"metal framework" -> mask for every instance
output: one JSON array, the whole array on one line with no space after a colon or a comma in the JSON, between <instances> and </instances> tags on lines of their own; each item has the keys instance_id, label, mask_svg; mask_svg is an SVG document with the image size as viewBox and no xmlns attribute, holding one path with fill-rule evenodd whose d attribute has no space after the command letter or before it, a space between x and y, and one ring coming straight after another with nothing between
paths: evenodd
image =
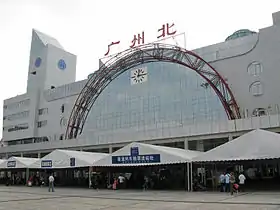
<instances>
[{"instance_id":1,"label":"metal framework","mask_svg":"<svg viewBox=\"0 0 280 210\"><path fill-rule=\"evenodd\" d=\"M157 43L152 43L123 51L112 58L102 66L100 68L88 81L76 100L69 119L66 131L65 138L70 139L75 138L82 133L84 125L91 108L100 94L110 83L113 80L126 71L141 64L155 62L169 62L179 64L196 71L206 82L201 86L211 87L214 91L220 100L229 119L237 119L241 117L237 103L228 85L218 72L207 62L193 52L176 46Z\"/></svg>"}]
</instances>

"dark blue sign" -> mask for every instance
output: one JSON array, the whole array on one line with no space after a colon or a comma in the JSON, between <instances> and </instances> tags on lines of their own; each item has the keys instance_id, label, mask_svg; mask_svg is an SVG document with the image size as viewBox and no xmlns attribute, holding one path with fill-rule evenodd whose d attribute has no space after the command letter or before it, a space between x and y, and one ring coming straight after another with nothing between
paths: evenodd
<instances>
[{"instance_id":1,"label":"dark blue sign","mask_svg":"<svg viewBox=\"0 0 280 210\"><path fill-rule=\"evenodd\" d=\"M7 165L8 168L12 168L16 167L16 161L9 161L8 160Z\"/></svg>"},{"instance_id":2,"label":"dark blue sign","mask_svg":"<svg viewBox=\"0 0 280 210\"><path fill-rule=\"evenodd\" d=\"M70 158L70 165L71 167L75 167L75 158Z\"/></svg>"},{"instance_id":3,"label":"dark blue sign","mask_svg":"<svg viewBox=\"0 0 280 210\"><path fill-rule=\"evenodd\" d=\"M131 152L130 150L131 154L130 152L131 156L138 156L139 154L139 148L137 147L131 147Z\"/></svg>"},{"instance_id":4,"label":"dark blue sign","mask_svg":"<svg viewBox=\"0 0 280 210\"><path fill-rule=\"evenodd\" d=\"M52 166L52 160L42 160L41 163L41 167L44 168L51 168Z\"/></svg>"},{"instance_id":5,"label":"dark blue sign","mask_svg":"<svg viewBox=\"0 0 280 210\"><path fill-rule=\"evenodd\" d=\"M131 164L148 163L160 163L160 154L148 154L150 155L146 155L128 156L112 156L112 164Z\"/></svg>"}]
</instances>

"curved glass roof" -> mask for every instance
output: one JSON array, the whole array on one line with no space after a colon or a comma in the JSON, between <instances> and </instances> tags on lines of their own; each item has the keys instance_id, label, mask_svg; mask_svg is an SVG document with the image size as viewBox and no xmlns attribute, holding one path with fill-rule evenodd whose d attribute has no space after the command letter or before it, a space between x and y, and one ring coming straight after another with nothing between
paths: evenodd
<instances>
[{"instance_id":1,"label":"curved glass roof","mask_svg":"<svg viewBox=\"0 0 280 210\"><path fill-rule=\"evenodd\" d=\"M257 33L256 32L248 30L249 29L242 29L240 30L239 30L235 32L231 35L227 37L225 41L231 40L246 36L253 34Z\"/></svg>"}]
</instances>

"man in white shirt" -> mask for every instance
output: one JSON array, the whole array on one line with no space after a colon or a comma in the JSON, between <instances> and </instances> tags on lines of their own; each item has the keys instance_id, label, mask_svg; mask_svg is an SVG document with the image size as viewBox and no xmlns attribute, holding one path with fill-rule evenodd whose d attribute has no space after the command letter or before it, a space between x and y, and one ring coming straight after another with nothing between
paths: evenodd
<instances>
[{"instance_id":1,"label":"man in white shirt","mask_svg":"<svg viewBox=\"0 0 280 210\"><path fill-rule=\"evenodd\" d=\"M230 191L230 175L228 172L225 176L225 191L228 192Z\"/></svg>"},{"instance_id":2,"label":"man in white shirt","mask_svg":"<svg viewBox=\"0 0 280 210\"><path fill-rule=\"evenodd\" d=\"M220 186L220 190L221 192L225 192L225 173L222 173L219 178Z\"/></svg>"},{"instance_id":3,"label":"man in white shirt","mask_svg":"<svg viewBox=\"0 0 280 210\"><path fill-rule=\"evenodd\" d=\"M246 178L242 172L241 172L238 178L239 180L239 189L240 193L242 190L244 193L244 187Z\"/></svg>"},{"instance_id":4,"label":"man in white shirt","mask_svg":"<svg viewBox=\"0 0 280 210\"><path fill-rule=\"evenodd\" d=\"M52 174L49 176L49 187L48 191L50 192L51 189L53 193L54 191L54 178Z\"/></svg>"},{"instance_id":5,"label":"man in white shirt","mask_svg":"<svg viewBox=\"0 0 280 210\"><path fill-rule=\"evenodd\" d=\"M123 189L124 187L125 181L125 177L124 176L120 174L118 178L119 184L119 188Z\"/></svg>"}]
</instances>

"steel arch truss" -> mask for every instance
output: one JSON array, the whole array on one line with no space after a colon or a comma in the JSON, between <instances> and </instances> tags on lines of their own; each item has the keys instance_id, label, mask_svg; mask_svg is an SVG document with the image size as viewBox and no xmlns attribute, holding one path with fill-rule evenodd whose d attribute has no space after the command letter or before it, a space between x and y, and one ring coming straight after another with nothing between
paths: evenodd
<instances>
[{"instance_id":1,"label":"steel arch truss","mask_svg":"<svg viewBox=\"0 0 280 210\"><path fill-rule=\"evenodd\" d=\"M110 82L129 69L145 63L158 62L168 62L180 64L197 72L206 82L201 86L212 88L220 100L229 119L235 119L240 118L240 113L235 99L228 85L218 72L207 62L193 52L176 46L156 43L144 45L136 48L131 48L118 54L112 58L102 66L100 68L88 81L77 98L69 119L65 137L69 139L75 138L82 133L83 128L91 108L102 91L108 86Z\"/></svg>"}]
</instances>

